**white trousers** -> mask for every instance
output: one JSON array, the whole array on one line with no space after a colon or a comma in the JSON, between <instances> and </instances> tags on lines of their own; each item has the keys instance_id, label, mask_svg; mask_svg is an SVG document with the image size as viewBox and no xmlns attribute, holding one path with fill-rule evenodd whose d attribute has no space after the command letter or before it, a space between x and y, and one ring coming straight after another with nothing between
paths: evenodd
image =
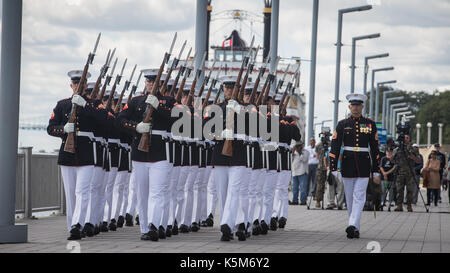
<instances>
[{"instance_id":1,"label":"white trousers","mask_svg":"<svg viewBox=\"0 0 450 273\"><path fill-rule=\"evenodd\" d=\"M131 173L127 171L127 174L125 180L123 191L122 200L122 204L119 215L125 217L126 214L128 209L128 199L129 195L130 181Z\"/></svg>"},{"instance_id":2,"label":"white trousers","mask_svg":"<svg viewBox=\"0 0 450 273\"><path fill-rule=\"evenodd\" d=\"M83 226L84 225L89 199L89 193L94 167L93 165L89 166L75 167L64 166L60 166L62 175L65 193L66 201L67 227L69 232L73 225L79 224Z\"/></svg>"},{"instance_id":3,"label":"white trousers","mask_svg":"<svg viewBox=\"0 0 450 273\"><path fill-rule=\"evenodd\" d=\"M85 224L88 223L95 225L99 224L98 215L98 208L101 196L100 192L104 178L105 172L101 167L94 167L90 188L89 199L87 211L86 215Z\"/></svg>"},{"instance_id":4,"label":"white trousers","mask_svg":"<svg viewBox=\"0 0 450 273\"><path fill-rule=\"evenodd\" d=\"M347 207L349 218L349 226L355 226L357 230L360 230L360 220L366 199L366 194L368 183L369 178L343 178Z\"/></svg>"},{"instance_id":5,"label":"white trousers","mask_svg":"<svg viewBox=\"0 0 450 273\"><path fill-rule=\"evenodd\" d=\"M102 179L101 184L99 188L99 197L98 202L96 206L96 218L98 223L100 224L102 223L105 211L106 198L106 194L105 194L108 181L110 172L104 170L103 181Z\"/></svg>"},{"instance_id":6,"label":"white trousers","mask_svg":"<svg viewBox=\"0 0 450 273\"><path fill-rule=\"evenodd\" d=\"M243 178L240 185L239 194L239 204L237 216L236 221L236 225L243 223L247 226L247 223L250 222L248 215L249 211L249 186L252 174L252 169L247 167L243 173Z\"/></svg>"},{"instance_id":7,"label":"white trousers","mask_svg":"<svg viewBox=\"0 0 450 273\"><path fill-rule=\"evenodd\" d=\"M180 166L176 166L178 167L173 167L170 176L170 191L169 198L170 198L169 202L168 221L167 225L169 225L173 226L175 221L175 217L177 204L177 187L180 175L180 172L182 167Z\"/></svg>"},{"instance_id":8,"label":"white trousers","mask_svg":"<svg viewBox=\"0 0 450 273\"><path fill-rule=\"evenodd\" d=\"M216 182L213 176L213 172L214 168L211 168L211 173L208 180L207 191L207 211L208 217L211 213L214 217L215 214L217 203L218 202L216 186Z\"/></svg>"},{"instance_id":9,"label":"white trousers","mask_svg":"<svg viewBox=\"0 0 450 273\"><path fill-rule=\"evenodd\" d=\"M121 207L122 207L125 184L126 184L128 175L128 171L121 171L117 173L113 189L112 202L111 219L115 219L117 221L120 214Z\"/></svg>"},{"instance_id":10,"label":"white trousers","mask_svg":"<svg viewBox=\"0 0 450 273\"><path fill-rule=\"evenodd\" d=\"M236 166L230 167L216 166L213 171L213 176L216 181L216 185L219 204L220 210L220 225L228 225L232 230L236 230L235 223L236 225L236 220L237 212L239 204L239 195L240 185L243 179L245 170L246 168L243 166Z\"/></svg>"},{"instance_id":11,"label":"white trousers","mask_svg":"<svg viewBox=\"0 0 450 273\"><path fill-rule=\"evenodd\" d=\"M201 210L203 206L203 205L206 201L206 184L204 183L204 179L206 168L198 168L197 173L196 179L195 179L193 187L193 203L192 218L191 223L195 223L193 222L199 223L201 220Z\"/></svg>"},{"instance_id":12,"label":"white trousers","mask_svg":"<svg viewBox=\"0 0 450 273\"><path fill-rule=\"evenodd\" d=\"M194 198L194 184L196 180L196 178L199 172L199 170L198 166L190 166L189 169L188 175L186 179L184 190L184 202L182 208L181 222L179 223L188 226L192 225L193 206Z\"/></svg>"},{"instance_id":13,"label":"white trousers","mask_svg":"<svg viewBox=\"0 0 450 273\"><path fill-rule=\"evenodd\" d=\"M201 205L200 219L201 221L205 221L209 215L208 210L208 188L212 170L212 166L207 166L204 172L202 188L201 189L202 204Z\"/></svg>"},{"instance_id":14,"label":"white trousers","mask_svg":"<svg viewBox=\"0 0 450 273\"><path fill-rule=\"evenodd\" d=\"M136 172L133 170L130 175L129 188L127 199L128 199L126 213L131 214L129 215L134 216L136 211L137 203L137 191Z\"/></svg>"},{"instance_id":15,"label":"white trousers","mask_svg":"<svg viewBox=\"0 0 450 273\"><path fill-rule=\"evenodd\" d=\"M173 192L173 188L171 183L172 179L171 178L174 171L174 168L172 163L168 162L169 164L168 176L166 178L166 182L168 186L168 189L164 197L164 207L163 214L162 214L160 226L163 226L165 230L166 229L169 221L170 211L170 206L172 198Z\"/></svg>"},{"instance_id":16,"label":"white trousers","mask_svg":"<svg viewBox=\"0 0 450 273\"><path fill-rule=\"evenodd\" d=\"M273 209L274 197L276 187L278 178L277 171L275 170L268 170L265 176L265 182L263 190L263 200L262 219L260 220L264 220L269 225L270 221Z\"/></svg>"},{"instance_id":17,"label":"white trousers","mask_svg":"<svg viewBox=\"0 0 450 273\"><path fill-rule=\"evenodd\" d=\"M176 188L176 203L175 216L175 220L178 226L182 225L181 224L182 219L183 209L185 198L185 193L184 191L186 182L190 172L191 168L190 166L181 166L180 169L179 177Z\"/></svg>"},{"instance_id":18,"label":"white trousers","mask_svg":"<svg viewBox=\"0 0 450 273\"><path fill-rule=\"evenodd\" d=\"M274 201L274 205L272 215L272 217L283 217L287 219L288 213L289 198L289 194L288 190L291 179L291 171L283 170L278 175L278 179L275 191Z\"/></svg>"},{"instance_id":19,"label":"white trousers","mask_svg":"<svg viewBox=\"0 0 450 273\"><path fill-rule=\"evenodd\" d=\"M112 206L113 192L115 182L118 171L118 167L112 167L109 172L107 180L106 188L104 194L105 195L104 210L103 221L109 223L111 219L112 210Z\"/></svg>"},{"instance_id":20,"label":"white trousers","mask_svg":"<svg viewBox=\"0 0 450 273\"><path fill-rule=\"evenodd\" d=\"M138 208L141 233L149 233L149 227L152 223L157 229L161 221L162 214L164 209L164 197L169 189L169 186L167 182L167 178L170 166L168 161L161 161L152 163L132 161L134 171L136 172L135 177L137 183L138 203Z\"/></svg>"},{"instance_id":21,"label":"white trousers","mask_svg":"<svg viewBox=\"0 0 450 273\"><path fill-rule=\"evenodd\" d=\"M262 212L263 196L263 188L265 183L265 179L266 169L259 169L257 170L252 170L251 175L249 186L249 209L248 216L249 214L249 219L252 223L256 220L260 220Z\"/></svg>"}]
</instances>

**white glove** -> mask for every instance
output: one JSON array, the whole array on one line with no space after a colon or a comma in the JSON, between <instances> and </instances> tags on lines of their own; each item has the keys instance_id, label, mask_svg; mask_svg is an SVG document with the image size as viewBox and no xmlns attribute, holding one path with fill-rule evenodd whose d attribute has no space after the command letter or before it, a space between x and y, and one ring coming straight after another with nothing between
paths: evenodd
<instances>
[{"instance_id":1,"label":"white glove","mask_svg":"<svg viewBox=\"0 0 450 273\"><path fill-rule=\"evenodd\" d=\"M339 175L337 171L333 171L331 172L334 177L338 178L338 174Z\"/></svg>"},{"instance_id":2,"label":"white glove","mask_svg":"<svg viewBox=\"0 0 450 273\"><path fill-rule=\"evenodd\" d=\"M145 102L148 104L152 105L152 106L155 110L157 109L159 105L159 101L157 97L153 95L149 95L146 100Z\"/></svg>"},{"instance_id":3,"label":"white glove","mask_svg":"<svg viewBox=\"0 0 450 273\"><path fill-rule=\"evenodd\" d=\"M150 131L150 124L148 123L144 123L143 122L139 123L136 127L136 131L141 134L145 133L149 133Z\"/></svg>"},{"instance_id":4,"label":"white glove","mask_svg":"<svg viewBox=\"0 0 450 273\"><path fill-rule=\"evenodd\" d=\"M233 111L237 113L240 112L241 106L240 108L240 104L237 101L233 100L229 100L227 105L227 109L233 110Z\"/></svg>"},{"instance_id":5,"label":"white glove","mask_svg":"<svg viewBox=\"0 0 450 273\"><path fill-rule=\"evenodd\" d=\"M380 174L378 173L373 173L373 178L376 178L380 176Z\"/></svg>"},{"instance_id":6,"label":"white glove","mask_svg":"<svg viewBox=\"0 0 450 273\"><path fill-rule=\"evenodd\" d=\"M67 123L64 127L64 133L73 133L75 131L75 127L74 123Z\"/></svg>"},{"instance_id":7,"label":"white glove","mask_svg":"<svg viewBox=\"0 0 450 273\"><path fill-rule=\"evenodd\" d=\"M222 138L225 139L232 139L234 138L233 131L229 129L227 129L223 131L222 134Z\"/></svg>"},{"instance_id":8,"label":"white glove","mask_svg":"<svg viewBox=\"0 0 450 273\"><path fill-rule=\"evenodd\" d=\"M84 108L86 104L87 103L85 99L79 95L74 95L72 99L72 104L74 104L80 106Z\"/></svg>"}]
</instances>

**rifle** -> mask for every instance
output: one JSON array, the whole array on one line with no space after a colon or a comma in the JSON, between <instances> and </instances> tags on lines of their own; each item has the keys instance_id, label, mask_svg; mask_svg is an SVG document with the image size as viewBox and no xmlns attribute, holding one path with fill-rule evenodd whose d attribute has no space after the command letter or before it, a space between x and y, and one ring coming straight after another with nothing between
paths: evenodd
<instances>
[{"instance_id":1,"label":"rifle","mask_svg":"<svg viewBox=\"0 0 450 273\"><path fill-rule=\"evenodd\" d=\"M221 91L223 91L223 83L222 83L215 97L213 104L217 104L218 102L218 101Z\"/></svg>"},{"instance_id":2,"label":"rifle","mask_svg":"<svg viewBox=\"0 0 450 273\"><path fill-rule=\"evenodd\" d=\"M297 75L299 68L296 73L295 73L293 77L294 77L294 83L292 83L292 81L288 84L290 84L289 91L288 90L289 95L287 97L286 101L281 109L281 113L285 113L286 110L289 103L290 97L294 94L295 90L295 87L298 80ZM299 67L300 69L300 66Z\"/></svg>"},{"instance_id":3,"label":"rifle","mask_svg":"<svg viewBox=\"0 0 450 273\"><path fill-rule=\"evenodd\" d=\"M112 78L115 71L116 66L118 61L118 58L116 58L115 63L114 61L113 67L110 74L107 76L106 77L105 82L100 93L97 98L98 100L102 100L105 94L107 86L109 86L110 83Z\"/></svg>"},{"instance_id":4,"label":"rifle","mask_svg":"<svg viewBox=\"0 0 450 273\"><path fill-rule=\"evenodd\" d=\"M85 83L87 79L86 78L87 72L88 74L89 65L92 64L96 53L101 36L101 32L99 34L94 47L93 53L89 53L82 75L81 79L76 92L79 96L83 94L85 88L84 83ZM75 133L76 132L73 132L68 134L64 148L64 152L74 153L76 152ZM73 104L68 123L74 123L76 119L77 108L77 104Z\"/></svg>"},{"instance_id":5,"label":"rifle","mask_svg":"<svg viewBox=\"0 0 450 273\"><path fill-rule=\"evenodd\" d=\"M186 59L183 65L181 65L176 77L174 81L174 83L171 89L170 94L173 98L175 95L176 85L177 87L179 80L179 79L184 73L186 69L188 60L189 60L192 49L192 46L189 51Z\"/></svg>"},{"instance_id":6,"label":"rifle","mask_svg":"<svg viewBox=\"0 0 450 273\"><path fill-rule=\"evenodd\" d=\"M278 90L282 88L283 85L290 67L290 65L289 63L285 71L282 79L280 80L279 81L277 87L275 91L275 97L278 93ZM281 100L280 101L280 106L282 106L287 94L285 91L284 93Z\"/></svg>"},{"instance_id":7,"label":"rifle","mask_svg":"<svg viewBox=\"0 0 450 273\"><path fill-rule=\"evenodd\" d=\"M182 47L178 56L178 58L175 58L172 62L171 66L168 70L168 73L166 78L160 91L161 95L164 95L167 89L167 86L172 74L173 70L175 70L178 65L180 59L186 45L187 41L186 40L182 46Z\"/></svg>"},{"instance_id":8,"label":"rifle","mask_svg":"<svg viewBox=\"0 0 450 273\"><path fill-rule=\"evenodd\" d=\"M220 74L222 67L221 65L221 67L217 74L215 79L213 79L209 88L202 108L205 109L207 107L209 99L211 95L212 91L219 79Z\"/></svg>"},{"instance_id":9,"label":"rifle","mask_svg":"<svg viewBox=\"0 0 450 273\"><path fill-rule=\"evenodd\" d=\"M199 91L199 94L197 96L200 98L202 98L202 95L205 89L206 85L208 85L210 79L215 66L216 61L214 61L210 71L209 73L204 79L202 83L201 87Z\"/></svg>"},{"instance_id":10,"label":"rifle","mask_svg":"<svg viewBox=\"0 0 450 273\"><path fill-rule=\"evenodd\" d=\"M269 74L268 78L266 82L265 89L261 93L262 96L264 94L262 101L259 103L266 104L267 102L268 96L270 91L271 87L270 87L275 79L279 62L280 61L280 57L277 57L277 61L276 59L274 74Z\"/></svg>"},{"instance_id":11,"label":"rifle","mask_svg":"<svg viewBox=\"0 0 450 273\"><path fill-rule=\"evenodd\" d=\"M193 69L192 64L188 68L188 66L185 67L184 76L181 83L176 95L175 99L178 104L181 104L181 101L182 95L185 85L187 79L190 75ZM193 63L197 54L195 52L192 63ZM186 63L187 65L187 60Z\"/></svg>"},{"instance_id":12,"label":"rifle","mask_svg":"<svg viewBox=\"0 0 450 273\"><path fill-rule=\"evenodd\" d=\"M141 77L143 73L141 72L143 71L141 71L136 84L134 85L133 86L130 93L128 97L127 104L127 106L130 102L134 94L135 93L140 82Z\"/></svg>"},{"instance_id":13,"label":"rifle","mask_svg":"<svg viewBox=\"0 0 450 273\"><path fill-rule=\"evenodd\" d=\"M146 110L147 113L143 121L145 123L150 123L150 132L142 134L138 148L140 151L147 152L149 151L150 141L150 137L152 125L151 124L152 116L154 109L149 103ZM165 66L168 62L172 53L175 42L177 37L177 33L175 33L170 49L168 53L166 52L156 78L156 80L151 91L151 95L155 96L157 94L159 82Z\"/></svg>"},{"instance_id":14,"label":"rifle","mask_svg":"<svg viewBox=\"0 0 450 273\"><path fill-rule=\"evenodd\" d=\"M122 69L120 74L116 76L116 78L112 88L106 105L106 108L108 111L113 109L111 109L112 105L112 102L114 98L115 92L117 85L120 85L121 77L122 79L123 74L127 61L127 59L125 59Z\"/></svg>"},{"instance_id":15,"label":"rifle","mask_svg":"<svg viewBox=\"0 0 450 273\"><path fill-rule=\"evenodd\" d=\"M286 97L288 98L287 101L289 101L290 94L289 94L291 90L294 83L292 82L296 80L296 76L299 70L300 66L299 65L297 69L295 72L292 77L290 82L289 82L285 91L283 94L282 98L281 98L279 106L280 106L280 110L284 110L283 109L288 106L286 105L288 104L284 105L285 103ZM284 112L279 112L282 113Z\"/></svg>"},{"instance_id":16,"label":"rifle","mask_svg":"<svg viewBox=\"0 0 450 273\"><path fill-rule=\"evenodd\" d=\"M240 88L239 87L241 80L244 68L248 65L249 60L249 56L245 56L243 60L241 66L235 85L233 90L232 99L236 101L238 98ZM222 155L229 156L231 157L233 153L232 140L228 139L226 139L224 143L222 151ZM226 127L228 129L233 126L234 120L234 118L230 118L227 122ZM255 37L253 35L252 41L250 47L251 49L253 46ZM234 114L231 116L234 117Z\"/></svg>"},{"instance_id":17,"label":"rifle","mask_svg":"<svg viewBox=\"0 0 450 273\"><path fill-rule=\"evenodd\" d=\"M243 99L245 91L245 88L248 81L249 74L253 72L254 64L255 66L256 57L260 48L260 46L258 46L255 52L254 56L252 56L252 51L250 51L251 61L250 60L249 65L248 67L242 83L238 99L240 103L243 103Z\"/></svg>"},{"instance_id":18,"label":"rifle","mask_svg":"<svg viewBox=\"0 0 450 273\"><path fill-rule=\"evenodd\" d=\"M254 87L251 94L250 99L250 104L255 104L255 97L257 93L257 90L259 86L261 78L264 76L267 66L270 60L270 57L267 57L266 61L260 69L258 76L255 82ZM258 97L257 99L259 99Z\"/></svg>"},{"instance_id":19,"label":"rifle","mask_svg":"<svg viewBox=\"0 0 450 273\"><path fill-rule=\"evenodd\" d=\"M191 86L187 103L187 106L191 106L193 102L193 99L195 95L195 89L198 78L200 78L200 77L202 73L202 69L204 66L206 59L206 51L203 56L202 61L196 71L194 79Z\"/></svg>"},{"instance_id":20,"label":"rifle","mask_svg":"<svg viewBox=\"0 0 450 273\"><path fill-rule=\"evenodd\" d=\"M129 80L125 82L123 89L119 97L118 102L115 107L114 112L117 113L122 109L122 100L125 93L125 91L127 91L130 85L134 75L137 65L134 66L136 67L134 67L131 75Z\"/></svg>"},{"instance_id":21,"label":"rifle","mask_svg":"<svg viewBox=\"0 0 450 273\"><path fill-rule=\"evenodd\" d=\"M108 53L107 58L105 63L102 67L100 71L100 73L97 80L92 92L91 97L93 99L97 99L98 95L98 93L100 90L101 81L106 75L112 60L114 56L115 52L116 49L114 49L111 55L111 50L108 51Z\"/></svg>"}]
</instances>

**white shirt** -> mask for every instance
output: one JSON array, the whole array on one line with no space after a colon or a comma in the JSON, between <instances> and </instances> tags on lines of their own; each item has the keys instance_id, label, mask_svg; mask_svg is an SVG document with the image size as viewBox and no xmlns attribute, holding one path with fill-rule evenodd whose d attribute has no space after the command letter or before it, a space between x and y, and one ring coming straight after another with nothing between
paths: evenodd
<instances>
[{"instance_id":1,"label":"white shirt","mask_svg":"<svg viewBox=\"0 0 450 273\"><path fill-rule=\"evenodd\" d=\"M299 176L308 173L308 165L309 157L310 153L307 150L303 149L302 153L300 156L296 150L292 155L292 176Z\"/></svg>"},{"instance_id":2,"label":"white shirt","mask_svg":"<svg viewBox=\"0 0 450 273\"><path fill-rule=\"evenodd\" d=\"M309 152L309 163L310 165L315 164L319 164L319 161L317 157L316 156L316 148L315 150L316 145L313 149L311 146L307 146L305 149Z\"/></svg>"}]
</instances>

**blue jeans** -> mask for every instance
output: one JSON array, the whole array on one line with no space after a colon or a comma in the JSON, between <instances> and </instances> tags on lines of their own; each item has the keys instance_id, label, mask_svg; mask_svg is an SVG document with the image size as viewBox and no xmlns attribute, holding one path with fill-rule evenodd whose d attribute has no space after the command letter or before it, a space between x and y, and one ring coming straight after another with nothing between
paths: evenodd
<instances>
[{"instance_id":1,"label":"blue jeans","mask_svg":"<svg viewBox=\"0 0 450 273\"><path fill-rule=\"evenodd\" d=\"M293 194L293 201L294 203L298 203L298 199L299 191L300 189L300 202L306 202L307 196L307 190L308 176L306 172L305 174L298 176L294 176L293 179L293 188L292 186Z\"/></svg>"},{"instance_id":2,"label":"blue jeans","mask_svg":"<svg viewBox=\"0 0 450 273\"><path fill-rule=\"evenodd\" d=\"M309 164L307 182L308 180L307 191L311 196L315 196L316 188L316 176L318 165L319 164Z\"/></svg>"}]
</instances>

